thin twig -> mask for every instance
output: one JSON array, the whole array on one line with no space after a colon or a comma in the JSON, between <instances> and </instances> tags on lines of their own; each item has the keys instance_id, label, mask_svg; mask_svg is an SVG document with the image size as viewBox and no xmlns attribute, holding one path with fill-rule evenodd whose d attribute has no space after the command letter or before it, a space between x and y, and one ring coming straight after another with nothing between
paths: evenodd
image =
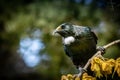
<instances>
[{"instance_id":1,"label":"thin twig","mask_svg":"<svg viewBox=\"0 0 120 80\"><path fill-rule=\"evenodd\" d=\"M83 69L87 70L87 68L88 68L90 64L92 59L98 55L101 54L101 51L97 51L88 61L86 64ZM118 43L120 43L120 39L118 40L116 40L108 44L103 46L103 47L105 50L114 45ZM79 74L78 73L78 75L79 75Z\"/></svg>"}]
</instances>

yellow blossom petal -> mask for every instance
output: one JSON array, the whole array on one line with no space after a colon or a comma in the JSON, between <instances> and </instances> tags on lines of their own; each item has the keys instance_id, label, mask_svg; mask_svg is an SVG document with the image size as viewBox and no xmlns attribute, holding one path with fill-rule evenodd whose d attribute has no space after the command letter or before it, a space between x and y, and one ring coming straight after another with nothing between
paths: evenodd
<instances>
[{"instance_id":1,"label":"yellow blossom petal","mask_svg":"<svg viewBox=\"0 0 120 80\"><path fill-rule=\"evenodd\" d=\"M105 62L103 63L102 64L102 71L107 74L111 74L112 72L112 68L113 68L109 63Z\"/></svg>"},{"instance_id":2,"label":"yellow blossom petal","mask_svg":"<svg viewBox=\"0 0 120 80\"><path fill-rule=\"evenodd\" d=\"M68 80L67 76L63 75L62 74L61 80Z\"/></svg>"},{"instance_id":3,"label":"yellow blossom petal","mask_svg":"<svg viewBox=\"0 0 120 80\"><path fill-rule=\"evenodd\" d=\"M101 78L99 77L103 76L101 72L100 64L103 62L102 60L96 57L91 61L91 70L95 72L97 78L98 77Z\"/></svg>"},{"instance_id":4,"label":"yellow blossom petal","mask_svg":"<svg viewBox=\"0 0 120 80\"><path fill-rule=\"evenodd\" d=\"M93 59L95 62L96 63L100 63L101 61L102 60L96 57Z\"/></svg>"},{"instance_id":5,"label":"yellow blossom petal","mask_svg":"<svg viewBox=\"0 0 120 80\"><path fill-rule=\"evenodd\" d=\"M83 80L96 80L96 78L88 75L87 73L84 73L82 79Z\"/></svg>"},{"instance_id":6,"label":"yellow blossom petal","mask_svg":"<svg viewBox=\"0 0 120 80\"><path fill-rule=\"evenodd\" d=\"M73 80L74 76L72 74L68 74L67 76L68 80Z\"/></svg>"},{"instance_id":7,"label":"yellow blossom petal","mask_svg":"<svg viewBox=\"0 0 120 80\"><path fill-rule=\"evenodd\" d=\"M120 77L120 58L119 58L117 59L116 59L115 64L114 73L116 71L119 77Z\"/></svg>"},{"instance_id":8,"label":"yellow blossom petal","mask_svg":"<svg viewBox=\"0 0 120 80\"><path fill-rule=\"evenodd\" d=\"M115 65L115 60L114 59L110 59L105 62L109 63L113 68Z\"/></svg>"},{"instance_id":9,"label":"yellow blossom petal","mask_svg":"<svg viewBox=\"0 0 120 80\"><path fill-rule=\"evenodd\" d=\"M80 80L80 78L78 77L76 77L75 80Z\"/></svg>"}]
</instances>

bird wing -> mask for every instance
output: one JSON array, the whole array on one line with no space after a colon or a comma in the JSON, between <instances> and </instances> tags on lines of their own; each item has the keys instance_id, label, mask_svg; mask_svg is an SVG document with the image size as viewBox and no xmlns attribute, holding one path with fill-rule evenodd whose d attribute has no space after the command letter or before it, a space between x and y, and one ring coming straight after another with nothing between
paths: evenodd
<instances>
[{"instance_id":1,"label":"bird wing","mask_svg":"<svg viewBox=\"0 0 120 80\"><path fill-rule=\"evenodd\" d=\"M91 32L92 37L93 36L96 43L97 45L97 41L98 39L95 33L93 32Z\"/></svg>"}]
</instances>

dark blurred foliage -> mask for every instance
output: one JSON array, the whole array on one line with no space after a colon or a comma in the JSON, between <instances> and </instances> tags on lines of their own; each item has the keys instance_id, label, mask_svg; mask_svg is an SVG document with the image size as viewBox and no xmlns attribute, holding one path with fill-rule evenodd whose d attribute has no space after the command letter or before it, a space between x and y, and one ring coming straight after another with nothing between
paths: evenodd
<instances>
[{"instance_id":1,"label":"dark blurred foliage","mask_svg":"<svg viewBox=\"0 0 120 80\"><path fill-rule=\"evenodd\" d=\"M120 5L119 0L0 0L0 79L7 80L49 80L47 79L54 80L59 80L62 73L63 74L72 73L76 73L77 71L70 60L64 53L61 41L62 40L58 37L53 37L51 34L54 29L59 25L64 22L70 22L79 25L92 27L98 37L98 45L103 45L120 38L120 10ZM42 59L36 67L32 68L31 68L27 66L22 58L19 53L19 44L21 39L26 37L30 37L32 39L39 38L42 42L44 44L44 48L39 52L40 56L45 55L47 56L46 59ZM115 58L120 56L120 44L117 44L117 45L110 48L105 55L107 57L113 57ZM38 28L41 32L41 36L37 37L31 34Z\"/></svg>"}]
</instances>

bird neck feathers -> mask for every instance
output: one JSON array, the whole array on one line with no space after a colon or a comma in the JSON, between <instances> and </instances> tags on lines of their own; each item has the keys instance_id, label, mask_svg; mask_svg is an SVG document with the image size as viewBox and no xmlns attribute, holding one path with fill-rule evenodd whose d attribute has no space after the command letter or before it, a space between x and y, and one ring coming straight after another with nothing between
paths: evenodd
<instances>
[{"instance_id":1,"label":"bird neck feathers","mask_svg":"<svg viewBox=\"0 0 120 80\"><path fill-rule=\"evenodd\" d=\"M75 38L72 36L71 36L64 38L64 41L63 41L65 45L69 45L75 41Z\"/></svg>"}]
</instances>

